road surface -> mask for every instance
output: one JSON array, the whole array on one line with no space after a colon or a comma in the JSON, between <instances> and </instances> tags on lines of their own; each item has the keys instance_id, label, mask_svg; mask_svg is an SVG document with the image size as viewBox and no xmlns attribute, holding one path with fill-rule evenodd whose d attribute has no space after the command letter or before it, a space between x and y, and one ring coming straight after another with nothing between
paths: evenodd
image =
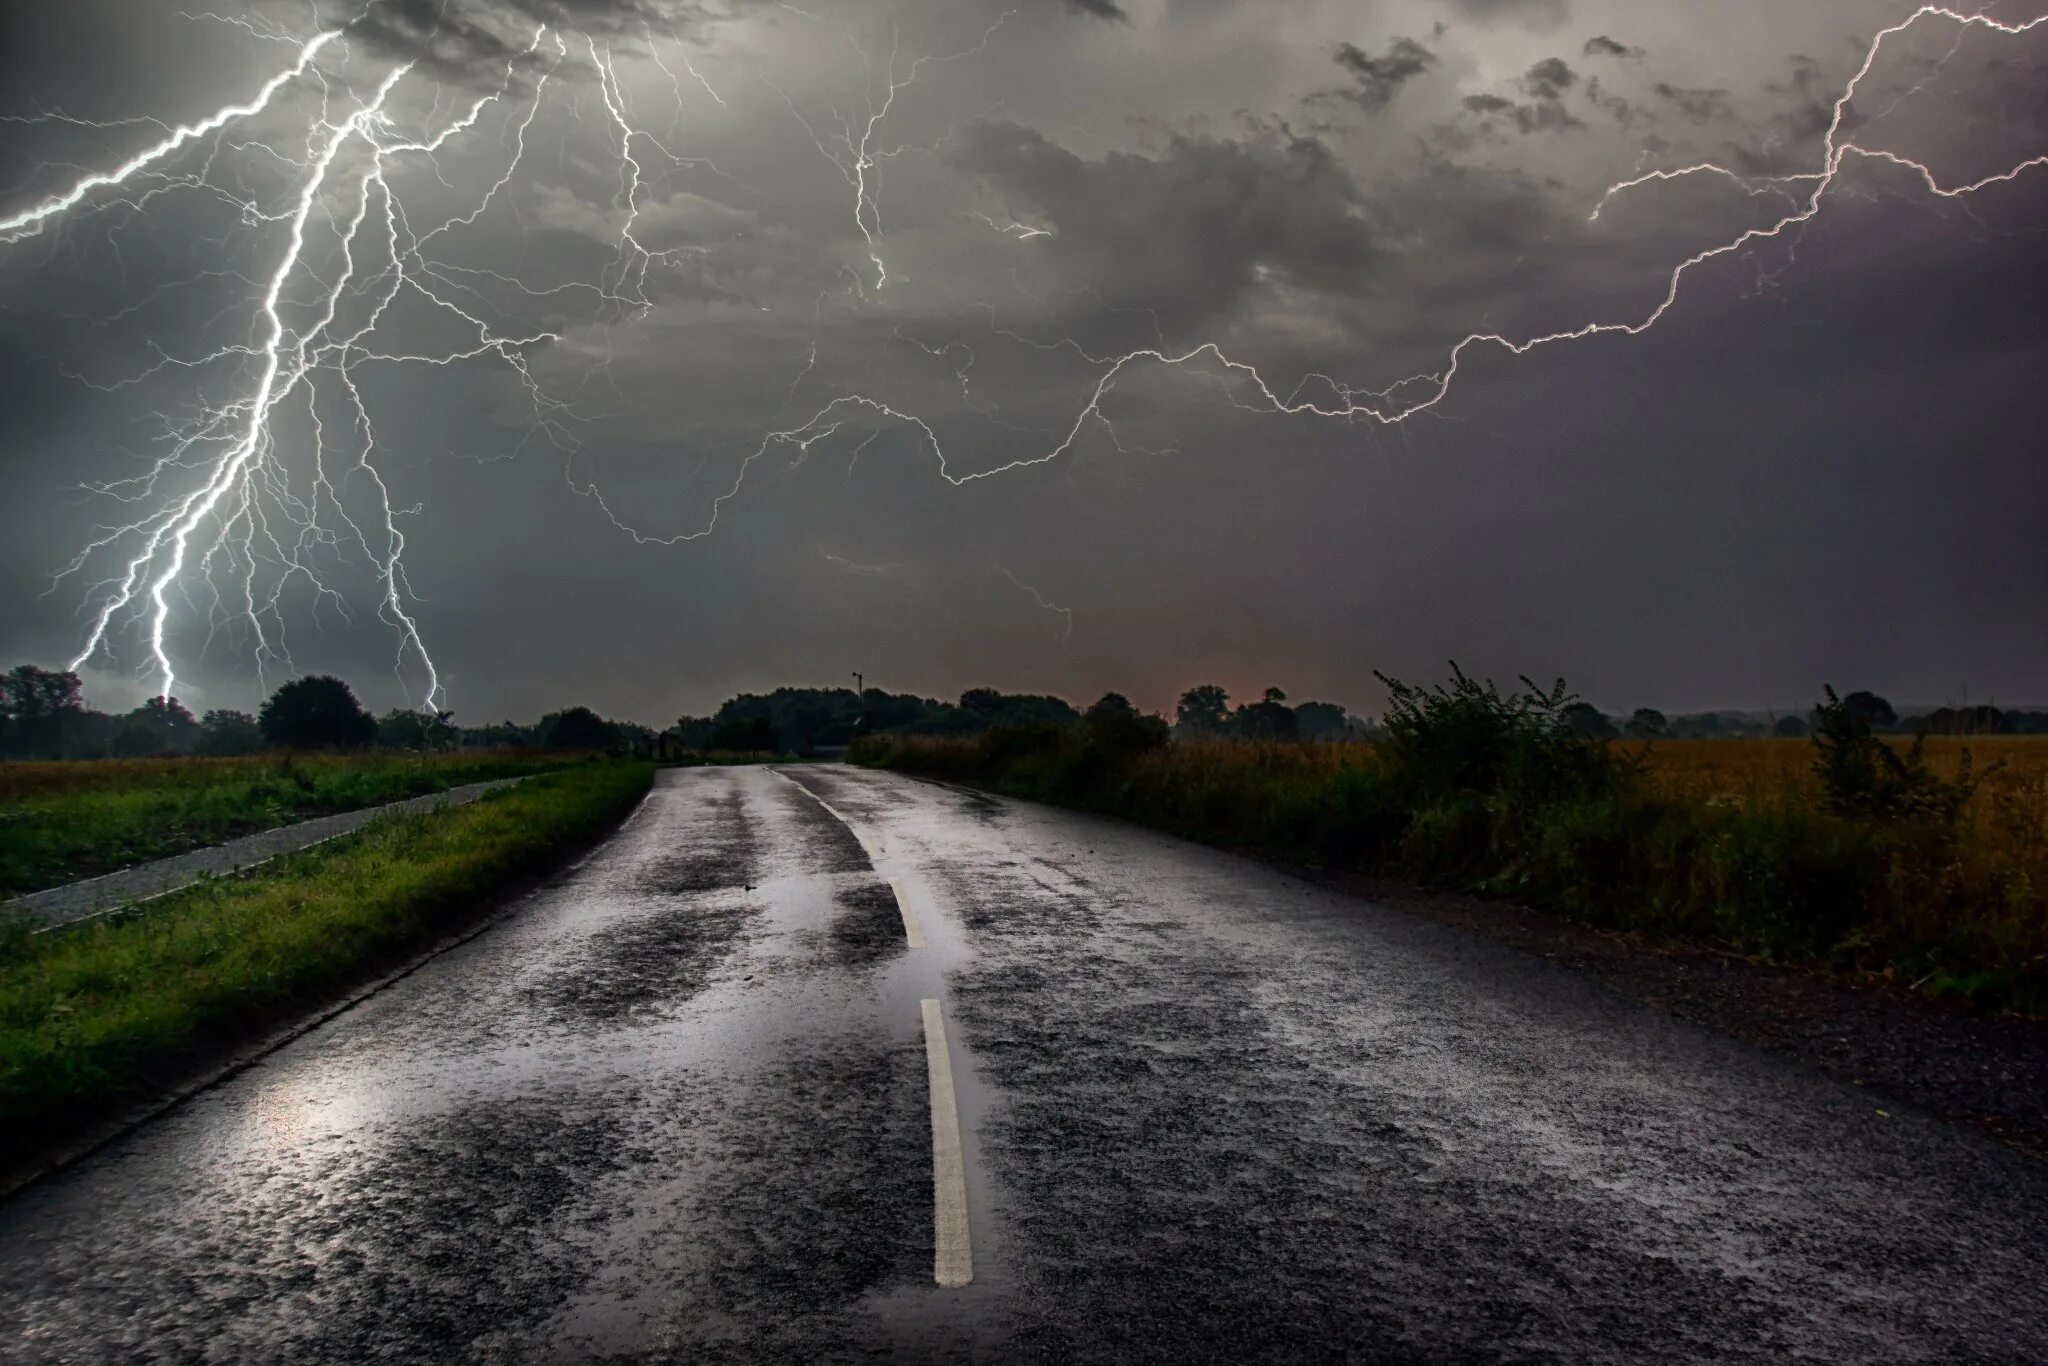
<instances>
[{"instance_id":1,"label":"road surface","mask_svg":"<svg viewBox=\"0 0 2048 1366\"><path fill-rule=\"evenodd\" d=\"M1620 1000L1542 961L1311 887L1257 865L1126 827L858 770L797 766L669 771L619 835L487 932L0 1209L0 1358L11 1361L679 1360L1286 1361L2025 1361L2048 1343L2048 1169L2029 1159Z\"/></svg>"}]
</instances>

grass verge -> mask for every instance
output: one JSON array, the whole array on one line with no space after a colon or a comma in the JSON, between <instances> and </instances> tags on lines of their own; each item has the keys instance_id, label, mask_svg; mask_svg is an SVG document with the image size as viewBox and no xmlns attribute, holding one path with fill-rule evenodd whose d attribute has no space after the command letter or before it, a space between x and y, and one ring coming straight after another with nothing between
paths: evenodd
<instances>
[{"instance_id":1,"label":"grass verge","mask_svg":"<svg viewBox=\"0 0 2048 1366\"><path fill-rule=\"evenodd\" d=\"M267 756L241 759L99 760L0 764L0 898L31 892L314 817L375 806L474 782L531 773L581 760L558 755L377 753L362 755Z\"/></svg>"},{"instance_id":2,"label":"grass verge","mask_svg":"<svg viewBox=\"0 0 2048 1366\"><path fill-rule=\"evenodd\" d=\"M342 840L284 858L249 876L209 882L152 903L147 909L58 935L32 935L25 923L0 927L0 1165L13 1166L67 1133L119 1113L254 1036L467 922L498 893L551 867L566 851L596 837L625 815L652 782L652 764L593 761L560 769L467 806L381 820Z\"/></svg>"},{"instance_id":3,"label":"grass verge","mask_svg":"<svg viewBox=\"0 0 2048 1366\"><path fill-rule=\"evenodd\" d=\"M1868 733L1842 739L1855 763L1824 781L1811 744L1798 786L1734 796L1691 781L1675 790L1633 746L1584 740L1558 723L1560 699L1502 699L1461 679L1459 687L1421 699L1381 746L1181 744L1093 727L999 729L971 739L868 738L855 745L852 760L1114 816L1239 852L1511 897L1601 928L1638 932L1767 959L1877 974L1982 1008L2048 1015L2048 765L2026 762L1945 778L1934 767L1887 766Z\"/></svg>"}]
</instances>

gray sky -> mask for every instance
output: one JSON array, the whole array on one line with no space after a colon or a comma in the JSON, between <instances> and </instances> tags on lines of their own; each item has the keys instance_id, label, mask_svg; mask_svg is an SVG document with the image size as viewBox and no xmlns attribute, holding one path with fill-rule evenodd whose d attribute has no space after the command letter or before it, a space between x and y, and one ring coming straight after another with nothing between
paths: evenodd
<instances>
[{"instance_id":1,"label":"gray sky","mask_svg":"<svg viewBox=\"0 0 2048 1366\"><path fill-rule=\"evenodd\" d=\"M1682 261L1800 211L1825 167L1833 102L1907 4L1840 0L1672 0L1105 0L786 5L554 0L229 5L202 19L118 0L88 0L0 19L0 223L20 216L285 74L317 32L340 29L268 102L0 240L0 657L66 665L145 558L84 672L94 702L123 707L160 686L150 585L165 582L160 641L190 706L248 706L294 669L343 672L379 710L439 687L465 722L572 704L659 722L746 688L850 681L950 695L978 683L1087 698L1113 686L1157 707L1195 681L1377 707L1372 672L1562 675L1606 707L1803 706L1825 681L1913 700L2048 700L2040 308L2048 166L1966 195L1934 194L1900 161L1848 155L1810 220L1692 268L1654 327L1537 347L1467 346L1440 402L1431 379L1470 333L1524 339L1650 316ZM1929 15L1885 42L1835 136L1966 186L2048 152L2048 25L2016 35ZM1703 171L1602 197L1617 181L1709 162ZM2044 9L2031 1L1982 7L2009 26ZM176 563L175 526L216 481Z\"/></svg>"}]
</instances>

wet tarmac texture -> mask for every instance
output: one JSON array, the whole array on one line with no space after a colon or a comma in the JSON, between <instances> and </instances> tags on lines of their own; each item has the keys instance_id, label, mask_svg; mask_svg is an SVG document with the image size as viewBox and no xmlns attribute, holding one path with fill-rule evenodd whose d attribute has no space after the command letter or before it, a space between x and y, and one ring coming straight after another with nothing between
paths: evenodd
<instances>
[{"instance_id":1,"label":"wet tarmac texture","mask_svg":"<svg viewBox=\"0 0 2048 1366\"><path fill-rule=\"evenodd\" d=\"M2048 1338L2048 1167L1607 994L1583 977L1460 933L1132 828L855 769L670 770L618 836L489 931L0 1209L0 1358L9 1361L677 1360L1418 1361L2028 1361ZM920 1001L944 1002L964 1146L974 1283L934 1285L933 1139ZM927 941L909 949L893 881Z\"/></svg>"}]
</instances>

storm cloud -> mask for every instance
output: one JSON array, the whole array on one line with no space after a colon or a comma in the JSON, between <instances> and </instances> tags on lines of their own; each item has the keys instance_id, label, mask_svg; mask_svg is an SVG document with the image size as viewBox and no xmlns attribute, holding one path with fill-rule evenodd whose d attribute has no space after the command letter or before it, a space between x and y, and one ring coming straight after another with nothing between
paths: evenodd
<instances>
[{"instance_id":1,"label":"storm cloud","mask_svg":"<svg viewBox=\"0 0 2048 1366\"><path fill-rule=\"evenodd\" d=\"M460 720L529 716L573 701L660 722L741 689L844 679L945 694L978 684L1162 703L1194 681L1376 704L1372 671L1562 674L1604 706L1804 706L1823 681L1918 701L2048 702L2038 462L2042 176L1948 200L1880 157L1853 159L1813 219L1691 268L1656 327L1534 346L1466 345L1443 398L1392 426L1375 418L1430 394L1470 334L1520 341L1644 321L1668 295L1677 263L1783 218L1820 162L1834 101L1896 5L1733 0L1705 32L1694 5L1593 0L1384 0L1383 4L1123 3L681 4L666 0L379 0L269 107L0 251L0 636L7 658L62 666L80 649L134 539L80 551L194 481L259 377L268 284L288 334L316 327L335 281L334 337L266 427L253 520L167 596L168 642L188 704L246 706L291 669L344 672L381 707L421 698L428 659ZM0 216L17 211L270 79L308 36L306 8L266 2L193 18L117 0L84 0L0 20ZM1967 183L2036 156L2046 35L1959 34L1931 22L1891 43L1842 123L1857 139ZM367 136L339 147L291 262L287 229L320 141L403 61L416 64L368 126L393 145L377 178ZM119 706L154 685L147 620L123 614L85 666L89 696ZM1608 197L1617 182L1710 160L1732 173L1653 181Z\"/></svg>"}]
</instances>

